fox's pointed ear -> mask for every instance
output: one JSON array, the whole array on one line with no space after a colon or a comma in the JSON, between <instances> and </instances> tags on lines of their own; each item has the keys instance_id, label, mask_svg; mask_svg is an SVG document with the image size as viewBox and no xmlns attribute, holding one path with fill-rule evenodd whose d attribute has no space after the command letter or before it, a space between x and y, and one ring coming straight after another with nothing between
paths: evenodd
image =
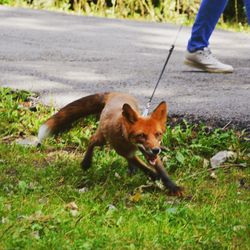
<instances>
[{"instance_id":1,"label":"fox's pointed ear","mask_svg":"<svg viewBox=\"0 0 250 250\"><path fill-rule=\"evenodd\" d=\"M122 108L123 112L122 113L123 116L129 123L134 124L138 119L138 114L133 110L129 104L125 103Z\"/></svg>"},{"instance_id":2,"label":"fox's pointed ear","mask_svg":"<svg viewBox=\"0 0 250 250\"><path fill-rule=\"evenodd\" d=\"M152 111L151 117L161 122L164 127L166 125L167 117L167 106L166 102L162 101L164 102L161 102L153 112Z\"/></svg>"}]
</instances>

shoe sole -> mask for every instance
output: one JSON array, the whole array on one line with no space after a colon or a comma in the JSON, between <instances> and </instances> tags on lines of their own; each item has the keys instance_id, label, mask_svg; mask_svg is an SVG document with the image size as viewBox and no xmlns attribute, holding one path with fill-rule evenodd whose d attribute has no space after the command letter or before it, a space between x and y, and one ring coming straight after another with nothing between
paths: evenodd
<instances>
[{"instance_id":1,"label":"shoe sole","mask_svg":"<svg viewBox=\"0 0 250 250\"><path fill-rule=\"evenodd\" d=\"M185 58L184 64L185 64L191 67L197 68L210 73L233 73L233 70L229 70L215 69L211 69L206 67L202 64L200 64L196 62L186 59Z\"/></svg>"}]
</instances>

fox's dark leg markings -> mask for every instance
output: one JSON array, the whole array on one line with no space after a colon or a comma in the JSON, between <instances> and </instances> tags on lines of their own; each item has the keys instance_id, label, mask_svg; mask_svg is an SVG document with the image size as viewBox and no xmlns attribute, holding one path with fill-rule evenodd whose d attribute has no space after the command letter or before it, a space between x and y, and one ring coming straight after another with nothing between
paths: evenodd
<instances>
[{"instance_id":1,"label":"fox's dark leg markings","mask_svg":"<svg viewBox=\"0 0 250 250\"><path fill-rule=\"evenodd\" d=\"M171 195L181 195L182 188L177 186L168 176L166 171L161 161L162 160L158 160L156 165L155 166L156 172L157 172L159 177L162 181L164 185L169 191Z\"/></svg>"},{"instance_id":2,"label":"fox's dark leg markings","mask_svg":"<svg viewBox=\"0 0 250 250\"><path fill-rule=\"evenodd\" d=\"M130 162L128 162L128 173L130 176L134 175L137 171L138 167L134 164L133 164Z\"/></svg>"},{"instance_id":3,"label":"fox's dark leg markings","mask_svg":"<svg viewBox=\"0 0 250 250\"><path fill-rule=\"evenodd\" d=\"M97 131L96 134L95 134L91 137L90 142L87 149L85 153L85 155L82 162L81 163L81 168L84 170L86 170L90 168L91 166L93 154L94 148L97 146L103 146L105 144L105 140L103 136L100 132Z\"/></svg>"}]
</instances>

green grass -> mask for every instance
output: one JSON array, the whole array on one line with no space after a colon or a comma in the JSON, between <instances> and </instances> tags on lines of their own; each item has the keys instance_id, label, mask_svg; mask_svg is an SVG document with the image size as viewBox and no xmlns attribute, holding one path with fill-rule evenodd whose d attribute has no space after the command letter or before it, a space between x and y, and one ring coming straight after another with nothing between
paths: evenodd
<instances>
[{"instance_id":1,"label":"green grass","mask_svg":"<svg viewBox=\"0 0 250 250\"><path fill-rule=\"evenodd\" d=\"M102 150L96 150L92 168L83 174L79 166L90 135L97 128L97 121L93 117L81 122L81 125L57 138L48 139L40 148L25 147L15 144L16 138L36 135L40 124L54 112L53 108L37 105L37 111L31 111L21 105L32 94L22 91L15 92L5 88L0 88L0 249L250 249L250 212L249 179L249 143L244 132L216 129L210 130L205 126L194 126L184 123L168 129L164 137L164 144L168 150L161 155L172 178L185 187L186 197L182 199L167 196L159 184L150 182L140 171L130 178L127 173L126 161L107 147ZM210 157L221 150L232 150L238 155L216 171L217 179L212 179L207 169ZM70 207L69 202L75 202L77 208L75 213ZM78 192L84 188L87 192Z\"/></svg>"}]
</instances>

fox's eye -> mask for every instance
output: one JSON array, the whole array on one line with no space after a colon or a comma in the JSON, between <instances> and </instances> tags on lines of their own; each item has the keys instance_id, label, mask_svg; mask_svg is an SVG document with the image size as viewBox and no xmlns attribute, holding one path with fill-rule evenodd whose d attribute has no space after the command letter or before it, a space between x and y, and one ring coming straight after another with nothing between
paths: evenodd
<instances>
[{"instance_id":1,"label":"fox's eye","mask_svg":"<svg viewBox=\"0 0 250 250\"><path fill-rule=\"evenodd\" d=\"M146 135L143 133L139 133L141 134L137 134L136 137L137 139L141 140L145 140L146 139Z\"/></svg>"}]
</instances>

